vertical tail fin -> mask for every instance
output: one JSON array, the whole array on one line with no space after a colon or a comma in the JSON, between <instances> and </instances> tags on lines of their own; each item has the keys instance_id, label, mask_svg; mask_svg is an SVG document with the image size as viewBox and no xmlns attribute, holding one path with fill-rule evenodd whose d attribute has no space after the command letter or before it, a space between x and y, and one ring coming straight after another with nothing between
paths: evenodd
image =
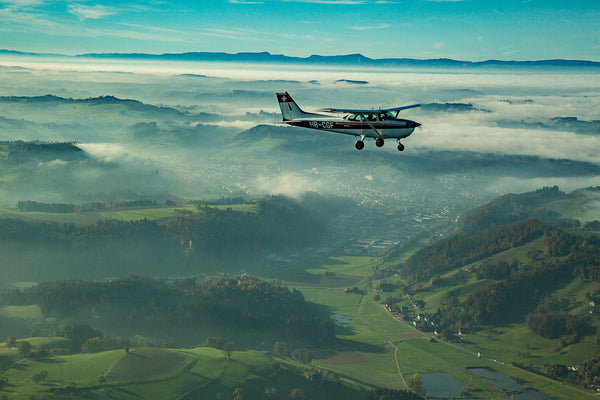
<instances>
[{"instance_id":1,"label":"vertical tail fin","mask_svg":"<svg viewBox=\"0 0 600 400\"><path fill-rule=\"evenodd\" d=\"M283 121L290 121L299 118L304 117L312 115L304 112L295 102L292 98L286 91L282 93L276 93L277 97L282 114Z\"/></svg>"}]
</instances>

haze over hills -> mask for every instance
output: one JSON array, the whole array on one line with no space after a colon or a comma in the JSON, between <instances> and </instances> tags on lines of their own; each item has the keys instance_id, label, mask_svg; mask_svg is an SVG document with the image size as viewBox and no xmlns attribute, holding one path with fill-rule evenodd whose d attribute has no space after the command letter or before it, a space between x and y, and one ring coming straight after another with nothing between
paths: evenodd
<instances>
[{"instance_id":1,"label":"haze over hills","mask_svg":"<svg viewBox=\"0 0 600 400\"><path fill-rule=\"evenodd\" d=\"M89 53L72 56L67 56L59 54L27 53L11 50L0 50L0 54L27 56L50 56L106 59L127 59L150 60L222 62L263 63L281 63L285 64L326 65L373 67L414 67L425 68L429 67L442 68L477 68L482 67L486 68L503 67L581 67L600 68L600 62L581 60L568 60L560 59L525 61L517 61L491 60L475 62L471 61L455 60L447 58L435 59L389 58L374 59L360 54L334 55L329 56L313 55L306 57L295 57L278 54L272 54L268 52L242 52L238 53L208 52L169 53L159 54L135 53Z\"/></svg>"},{"instance_id":2,"label":"haze over hills","mask_svg":"<svg viewBox=\"0 0 600 400\"><path fill-rule=\"evenodd\" d=\"M458 390L439 397L498 398L526 396L532 387L559 399L586 399L595 382L598 319L589 302L597 298L597 232L600 215L598 81L594 67L517 67L419 68L358 68L354 65L295 64L219 62L7 55L1 58L0 129L0 253L4 261L0 283L0 327L10 345L0 352L3 374L16 396L38 396L59 390L74 397L183 398L192 389L197 397L233 399L241 393L287 400L293 392L326 399L336 390L358 398L378 398L385 393L369 391L375 387L392 388L397 399L419 398L416 393L434 393L427 379L455 379ZM354 137L283 126L274 93L287 89L306 110L324 106L388 107L419 102L424 105L401 114L422 124L399 154L392 142L379 149L370 140L362 151L354 150ZM527 381L506 390L475 375L478 368ZM501 312L512 307L517 291L524 300L513 316ZM361 56L340 57L341 62L372 62ZM145 356L147 367L134 362ZM561 384L540 377L544 373ZM199 349L172 348L202 345Z\"/></svg>"}]
</instances>

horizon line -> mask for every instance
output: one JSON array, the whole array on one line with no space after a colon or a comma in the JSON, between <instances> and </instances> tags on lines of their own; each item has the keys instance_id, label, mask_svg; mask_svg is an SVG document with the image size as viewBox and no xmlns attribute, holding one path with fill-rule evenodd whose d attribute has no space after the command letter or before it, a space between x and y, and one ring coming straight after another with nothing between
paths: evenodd
<instances>
[{"instance_id":1,"label":"horizon line","mask_svg":"<svg viewBox=\"0 0 600 400\"><path fill-rule=\"evenodd\" d=\"M567 58L535 59L525 60L492 58L478 61L448 58L450 57L428 58L394 57L376 58L372 58L359 53L337 54L326 55L318 54L312 54L306 57L298 56L291 56L283 54L275 54L268 51L254 51L232 53L224 51L192 51L173 53L120 52L94 52L74 54L29 52L11 49L0 49L0 55L30 56L51 57L81 58L86 57L94 58L99 57L154 57L158 58L165 57L204 55L239 56L260 56L271 57L290 60L309 61L316 58L343 58L355 57L370 62L414 61L419 62L445 61L459 63L477 64L490 63L532 63L555 62L569 62L593 64L600 66L600 60L571 59Z\"/></svg>"}]
</instances>

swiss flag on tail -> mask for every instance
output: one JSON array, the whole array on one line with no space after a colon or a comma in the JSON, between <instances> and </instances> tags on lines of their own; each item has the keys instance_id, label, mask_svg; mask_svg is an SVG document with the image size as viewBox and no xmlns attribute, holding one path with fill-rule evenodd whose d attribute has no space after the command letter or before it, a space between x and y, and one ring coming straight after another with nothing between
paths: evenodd
<instances>
[{"instance_id":1,"label":"swiss flag on tail","mask_svg":"<svg viewBox=\"0 0 600 400\"><path fill-rule=\"evenodd\" d=\"M282 93L278 93L277 95L278 101L279 103L283 103L292 102L291 96L286 92Z\"/></svg>"}]
</instances>

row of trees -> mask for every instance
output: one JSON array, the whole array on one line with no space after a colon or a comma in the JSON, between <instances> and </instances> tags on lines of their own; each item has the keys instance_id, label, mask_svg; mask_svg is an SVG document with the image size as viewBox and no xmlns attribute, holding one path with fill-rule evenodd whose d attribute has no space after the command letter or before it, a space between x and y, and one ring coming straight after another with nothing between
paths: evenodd
<instances>
[{"instance_id":1,"label":"row of trees","mask_svg":"<svg viewBox=\"0 0 600 400\"><path fill-rule=\"evenodd\" d=\"M161 205L156 200L146 199L141 199L139 200L128 200L105 203L103 202L96 202L84 203L77 205L70 203L48 203L28 200L26 201L17 201L17 208L19 212L31 212L62 213L71 213L104 210L112 208L141 208L156 207ZM165 200L164 206L171 207L177 204L171 200Z\"/></svg>"}]
</instances>

